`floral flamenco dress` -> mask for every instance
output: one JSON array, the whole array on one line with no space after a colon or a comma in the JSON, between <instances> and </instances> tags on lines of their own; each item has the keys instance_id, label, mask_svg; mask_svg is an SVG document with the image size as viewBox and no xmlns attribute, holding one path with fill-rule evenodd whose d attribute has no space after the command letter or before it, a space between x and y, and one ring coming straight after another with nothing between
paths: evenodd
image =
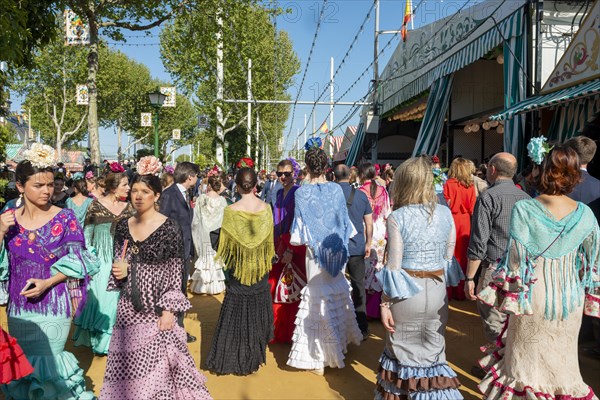
<instances>
[{"instance_id":1,"label":"floral flamenco dress","mask_svg":"<svg viewBox=\"0 0 600 400\"><path fill-rule=\"evenodd\" d=\"M205 386L206 379L197 369L187 347L187 336L183 328L177 324L170 330L160 331L158 325L159 316L164 309L176 314L185 312L192 306L182 291L183 243L180 227L174 220L168 219L142 242L135 241L129 232L127 219L120 221L115 232L115 253L122 254L125 239L129 243L126 250L126 258L129 263L129 272L126 278L117 281L111 274L108 290L121 292L113 334L111 339L103 386L100 399L133 399L206 400L212 399Z\"/></svg>"},{"instance_id":2,"label":"floral flamenco dress","mask_svg":"<svg viewBox=\"0 0 600 400\"><path fill-rule=\"evenodd\" d=\"M215 260L216 253L212 247L210 237L210 233L221 228L224 210L227 206L227 201L223 196L212 197L202 194L197 200L194 209L194 214L192 224L192 237L198 258L195 264L195 270L191 279L192 283L190 288L193 293L200 294L217 294L225 291L225 276L223 270L223 264L219 261Z\"/></svg>"},{"instance_id":3,"label":"floral flamenco dress","mask_svg":"<svg viewBox=\"0 0 600 400\"><path fill-rule=\"evenodd\" d=\"M488 353L479 363L488 373L478 386L486 399L569 400L586 400L597 399L591 387L584 383L580 372L578 360L577 340L583 312L598 317L598 299L593 293L600 285L598 270L600 243L600 232L592 211L582 203L578 203L577 209L559 221L538 200L523 200L516 203L511 216L510 237L507 253L498 266L493 276L493 282L479 294L479 300L509 315L508 321L494 348L486 349Z\"/></svg>"},{"instance_id":4,"label":"floral flamenco dress","mask_svg":"<svg viewBox=\"0 0 600 400\"><path fill-rule=\"evenodd\" d=\"M100 269L97 275L90 283L85 306L81 314L74 319L75 329L73 337L76 346L84 346L91 347L94 353L100 355L107 354L113 327L116 317L119 291L107 291L108 280L111 275L113 260L113 241L116 224L121 220L130 218L135 211L129 202L119 216L114 214L98 201L94 200L89 207L85 219L84 232L87 244L96 248L100 262Z\"/></svg>"},{"instance_id":5,"label":"floral flamenco dress","mask_svg":"<svg viewBox=\"0 0 600 400\"><path fill-rule=\"evenodd\" d=\"M389 196L385 187L376 185L377 187L375 197L371 197L371 186L373 183L369 181L364 184L360 189L367 197L373 211L373 222L372 245L370 257L365 260L365 286L367 299L366 310L368 318L380 319L380 312L381 294L383 289L381 284L375 274L382 269L384 265L384 255L387 243L386 222L391 210Z\"/></svg>"},{"instance_id":6,"label":"floral flamenco dress","mask_svg":"<svg viewBox=\"0 0 600 400\"><path fill-rule=\"evenodd\" d=\"M2 386L6 399L93 399L93 392L86 392L83 372L73 354L63 350L69 334L73 304L85 297L85 288L90 276L98 271L99 261L86 247L83 233L72 210L63 209L46 224L35 230L27 230L18 224L12 227L5 236L4 247L0 256L0 280L8 280L9 301L7 310L9 331L19 343L34 369L34 373ZM69 279L54 286L37 299L28 299L20 294L29 278L47 279L58 273L66 275Z\"/></svg>"}]
</instances>

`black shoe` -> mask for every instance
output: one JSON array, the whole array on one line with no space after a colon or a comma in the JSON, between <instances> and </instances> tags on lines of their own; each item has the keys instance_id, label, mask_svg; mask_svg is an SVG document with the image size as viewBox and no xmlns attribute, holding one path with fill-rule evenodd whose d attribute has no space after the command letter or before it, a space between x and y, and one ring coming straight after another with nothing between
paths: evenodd
<instances>
[{"instance_id":1,"label":"black shoe","mask_svg":"<svg viewBox=\"0 0 600 400\"><path fill-rule=\"evenodd\" d=\"M187 334L187 343L192 343L196 341L198 339L195 336L191 335L188 333Z\"/></svg>"},{"instance_id":2,"label":"black shoe","mask_svg":"<svg viewBox=\"0 0 600 400\"><path fill-rule=\"evenodd\" d=\"M369 337L370 335L369 331L365 331L363 332L362 333L362 341L366 341Z\"/></svg>"}]
</instances>

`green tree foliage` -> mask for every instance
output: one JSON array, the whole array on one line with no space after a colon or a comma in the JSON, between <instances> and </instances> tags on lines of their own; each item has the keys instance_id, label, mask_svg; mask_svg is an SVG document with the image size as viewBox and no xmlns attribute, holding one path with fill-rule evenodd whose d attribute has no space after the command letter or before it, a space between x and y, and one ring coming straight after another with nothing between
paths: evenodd
<instances>
[{"instance_id":1,"label":"green tree foliage","mask_svg":"<svg viewBox=\"0 0 600 400\"><path fill-rule=\"evenodd\" d=\"M196 106L199 113L210 116L211 128L207 132L214 140L216 136L216 124L221 123L226 136L230 137L229 133L235 133L236 138L245 138L247 129L245 125L247 109L245 105L225 103L221 104L224 116L223 121L216 121L216 101L217 83L216 70L218 26L216 16L220 10L223 17L224 81L225 98L247 98L247 61L252 58L252 92L255 99L290 99L287 90L293 83L293 77L299 70L300 64L287 33L283 31L276 31L270 19L269 11L257 4L230 0L223 0L219 2L208 2L190 12L180 14L161 32L161 53L165 66L178 84L197 99ZM253 105L253 126L258 111L264 137L261 133L260 143L268 143L272 157L277 157L277 142L283 131L289 110L289 105Z\"/></svg>"},{"instance_id":2,"label":"green tree foliage","mask_svg":"<svg viewBox=\"0 0 600 400\"><path fill-rule=\"evenodd\" d=\"M1 34L0 47L0 60L7 62L9 71L0 71L0 104L4 103L8 96L7 86L10 72L15 68L29 65L36 49L42 48L53 39L56 33L57 19L57 13L56 2L41 0L0 0L0 30ZM7 111L0 107L0 116Z\"/></svg>"},{"instance_id":3,"label":"green tree foliage","mask_svg":"<svg viewBox=\"0 0 600 400\"><path fill-rule=\"evenodd\" d=\"M87 107L76 104L76 85L85 82L86 70L86 51L80 47L64 46L63 42L56 40L37 52L28 68L21 68L16 75L14 89L25 96L24 107L30 108L32 116L31 126L35 130L39 130L44 141L55 145L60 156L63 145L80 140L85 132L85 122L87 115Z\"/></svg>"},{"instance_id":4,"label":"green tree foliage","mask_svg":"<svg viewBox=\"0 0 600 400\"><path fill-rule=\"evenodd\" d=\"M99 54L100 34L115 40L125 40L122 30L143 31L156 27L184 8L193 6L195 0L64 0L65 4L71 8L76 14L87 21L89 25L90 43L88 47L87 83L90 91L90 99L88 119L88 130L90 138L92 160L95 164L100 162L100 150L98 132L99 119L98 110L98 72L101 68L102 61Z\"/></svg>"}]
</instances>

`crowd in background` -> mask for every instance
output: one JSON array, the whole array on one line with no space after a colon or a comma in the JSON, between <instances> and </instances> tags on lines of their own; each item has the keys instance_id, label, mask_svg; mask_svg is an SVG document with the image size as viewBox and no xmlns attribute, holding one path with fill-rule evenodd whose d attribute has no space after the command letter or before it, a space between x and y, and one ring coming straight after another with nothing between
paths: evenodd
<instances>
[{"instance_id":1,"label":"crowd in background","mask_svg":"<svg viewBox=\"0 0 600 400\"><path fill-rule=\"evenodd\" d=\"M0 300L8 304L9 333L0 336L11 352L1 380L6 398L27 398L33 389L39 398L91 398L75 357L64 349L72 322L74 345L89 347L96 356L108 356L101 398L211 398L185 344L198 340L184 329L184 314L191 306L187 294L225 295L205 368L217 374L250 375L266 362L266 348L271 341L291 344L287 365L323 376L328 368L343 368L348 346L370 339L369 324L379 319L388 333L378 362L376 399L462 399L458 377L446 360L444 335L450 300L476 300L487 342L482 344L487 355L471 371L482 379L479 387L487 398L593 398L593 391L582 381L577 360L577 338L583 315L598 316L600 234L594 213L600 200L600 182L585 171L596 150L595 142L581 136L551 147L542 136L528 146L531 163L517 176L518 162L510 153L498 153L481 165L457 156L443 169L438 156L418 156L405 161L395 169L389 164L331 165L317 140L307 142L303 168L294 158L282 159L273 171L255 171L252 159L241 159L233 172L222 172L217 166L203 171L190 161L165 168L155 157L144 157L134 166L106 162L101 171L86 162L83 173L73 174L45 159L49 149L34 147L15 172L19 197L6 204L1 216ZM37 340L50 320L63 322L59 340ZM580 338L592 338L594 321L585 316ZM585 350L597 356L600 347Z\"/></svg>"}]
</instances>

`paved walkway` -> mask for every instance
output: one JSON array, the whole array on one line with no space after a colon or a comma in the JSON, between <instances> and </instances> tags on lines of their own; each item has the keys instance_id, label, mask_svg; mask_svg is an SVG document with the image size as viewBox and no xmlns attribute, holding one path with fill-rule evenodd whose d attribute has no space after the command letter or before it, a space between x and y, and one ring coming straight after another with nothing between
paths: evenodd
<instances>
[{"instance_id":1,"label":"paved walkway","mask_svg":"<svg viewBox=\"0 0 600 400\"><path fill-rule=\"evenodd\" d=\"M307 399L372 399L375 386L375 373L384 344L384 329L379 321L370 322L371 337L359 346L350 346L346 359L346 367L342 369L325 369L325 376L317 376L309 372L297 370L286 366L287 356L291 345L274 344L269 346L266 365L255 374L246 377L228 376L216 376L206 371L202 371L208 378L208 387L213 397L218 400L227 399L249 400L258 399L296 400ZM452 302L447 332L447 357L462 383L461 391L466 399L482 399L476 387L478 379L468 373L481 354L477 348L484 342L479 318L473 302ZM186 329L199 338L198 342L190 344L190 349L197 365L202 365L202 361L208 353L219 312L222 296L196 296L190 296L193 307L186 319ZM106 358L94 357L88 348L72 348L70 341L67 347L75 354L86 374L88 386L98 394L102 384ZM594 388L595 393L600 393L600 361L581 355L580 360L581 370L585 381ZM1 326L6 327L5 309L1 308L0 315Z\"/></svg>"}]
</instances>

